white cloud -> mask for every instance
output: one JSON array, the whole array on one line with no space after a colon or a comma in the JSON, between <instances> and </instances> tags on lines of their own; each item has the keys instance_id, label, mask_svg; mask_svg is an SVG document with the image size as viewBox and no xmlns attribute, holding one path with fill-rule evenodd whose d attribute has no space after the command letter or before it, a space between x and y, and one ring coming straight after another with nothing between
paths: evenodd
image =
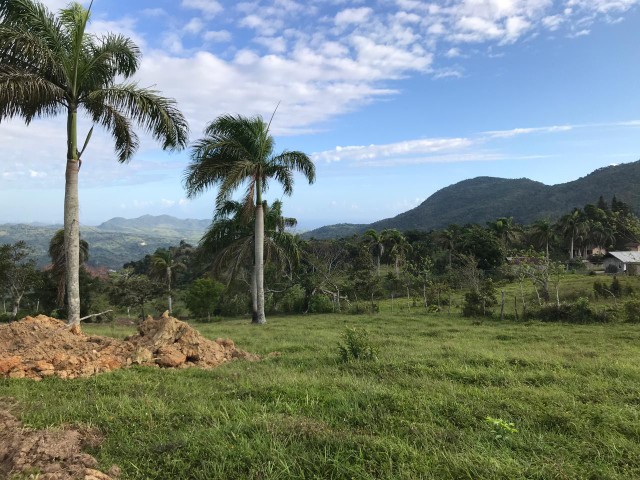
<instances>
[{"instance_id":1,"label":"white cloud","mask_svg":"<svg viewBox=\"0 0 640 480\"><path fill-rule=\"evenodd\" d=\"M565 125L561 126L538 127L534 128L515 128L510 130L492 131L485 132L485 134L492 138L508 138L526 134L539 133L543 133L566 132L582 126L570 125Z\"/></svg>"},{"instance_id":2,"label":"white cloud","mask_svg":"<svg viewBox=\"0 0 640 480\"><path fill-rule=\"evenodd\" d=\"M203 39L208 42L226 42L230 41L232 36L230 32L226 30L221 30L217 31L208 31L203 34Z\"/></svg>"},{"instance_id":3,"label":"white cloud","mask_svg":"<svg viewBox=\"0 0 640 480\"><path fill-rule=\"evenodd\" d=\"M202 13L205 18L211 18L215 16L219 13L223 11L222 5L218 2L214 0L181 0L181 6L185 8L194 9L198 10Z\"/></svg>"},{"instance_id":4,"label":"white cloud","mask_svg":"<svg viewBox=\"0 0 640 480\"><path fill-rule=\"evenodd\" d=\"M373 12L372 8L364 7L359 8L351 8L343 10L336 14L334 21L335 21L335 24L339 26L353 24L359 24L365 21Z\"/></svg>"},{"instance_id":5,"label":"white cloud","mask_svg":"<svg viewBox=\"0 0 640 480\"><path fill-rule=\"evenodd\" d=\"M196 17L193 17L183 28L183 30L187 33L195 35L202 31L204 27L204 22L200 19Z\"/></svg>"}]
</instances>

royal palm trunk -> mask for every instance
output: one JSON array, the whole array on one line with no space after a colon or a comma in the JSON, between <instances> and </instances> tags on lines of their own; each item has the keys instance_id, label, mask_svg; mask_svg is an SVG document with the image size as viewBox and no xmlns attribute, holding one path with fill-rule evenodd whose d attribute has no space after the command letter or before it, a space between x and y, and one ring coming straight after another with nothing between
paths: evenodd
<instances>
[{"instance_id":1,"label":"royal palm trunk","mask_svg":"<svg viewBox=\"0 0 640 480\"><path fill-rule=\"evenodd\" d=\"M255 240L254 244L255 252L255 270L257 309L256 316L253 321L258 324L264 324L266 321L264 310L265 303L264 292L264 212L261 197L258 193L255 214Z\"/></svg>"},{"instance_id":2,"label":"royal palm trunk","mask_svg":"<svg viewBox=\"0 0 640 480\"><path fill-rule=\"evenodd\" d=\"M77 125L77 111L76 107L70 107L68 112L67 133L68 147L65 183L64 218L65 273L66 277L66 286L68 305L68 324L72 326L80 323L79 262L79 207L78 184Z\"/></svg>"}]
</instances>

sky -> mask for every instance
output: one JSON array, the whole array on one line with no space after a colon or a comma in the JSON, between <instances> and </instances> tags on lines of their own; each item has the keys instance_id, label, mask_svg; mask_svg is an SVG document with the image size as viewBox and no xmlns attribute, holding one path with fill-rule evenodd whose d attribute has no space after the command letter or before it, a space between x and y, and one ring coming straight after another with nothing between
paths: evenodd
<instances>
[{"instance_id":1,"label":"sky","mask_svg":"<svg viewBox=\"0 0 640 480\"><path fill-rule=\"evenodd\" d=\"M324 0L261 0L245 2L205 0L93 0L90 31L98 37L110 31L125 34L136 42L144 55L135 79L140 86L152 87L175 99L189 121L191 142L202 137L204 127L221 114L261 115L268 120L277 108L272 125L277 150L300 150L310 155L316 166L316 182L311 186L297 176L293 195L287 198L273 181L265 197L270 201L282 198L285 215L297 217L299 231L336 223L367 223L397 215L416 206L442 187L476 176L528 178L548 184L569 182L604 166L640 160L640 0L390 0L368 1ZM138 129L143 142L129 164L117 164L111 137L96 127L80 171L80 224L96 225L113 217L133 218L146 214L205 219L212 218L216 189L207 190L196 199L186 199L182 175L189 162L189 150L168 154ZM65 156L65 117L35 120L28 126L18 119L0 122L0 222L62 222ZM78 130L82 141L92 123L81 116ZM43 3L55 12L67 4L66 0L47 0Z\"/></svg>"}]
</instances>

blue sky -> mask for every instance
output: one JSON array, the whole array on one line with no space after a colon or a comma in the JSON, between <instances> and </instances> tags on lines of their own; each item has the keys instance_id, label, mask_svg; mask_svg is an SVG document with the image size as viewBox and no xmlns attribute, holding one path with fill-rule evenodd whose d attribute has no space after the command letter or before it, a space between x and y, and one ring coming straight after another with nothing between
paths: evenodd
<instances>
[{"instance_id":1,"label":"blue sky","mask_svg":"<svg viewBox=\"0 0 640 480\"><path fill-rule=\"evenodd\" d=\"M190 123L192 141L199 137L205 124L223 113L269 116L280 101L273 127L278 149L297 149L310 154L316 164L317 182L311 187L298 180L292 198L284 198L285 214L297 217L302 230L340 222L367 223L407 211L446 185L477 176L526 177L549 184L568 182L603 166L640 160L640 0L403 0L351 1L337 0L228 2L208 0L93 0L92 32L119 31L136 40L144 57L136 80L177 99ZM186 200L181 177L188 160L188 152L168 155L147 139L129 165L117 164L109 136L97 132L85 154L80 178L81 222L92 226L115 216L136 217L145 214L169 214L185 218L210 218L213 210L214 189L195 200ZM66 121L61 118L35 121L28 127L18 121L0 123L0 222L62 222ZM266 198L281 199L281 191L273 184ZM67 3L62 0L44 1L54 11ZM82 136L91 126L85 118L78 127Z\"/></svg>"}]
</instances>

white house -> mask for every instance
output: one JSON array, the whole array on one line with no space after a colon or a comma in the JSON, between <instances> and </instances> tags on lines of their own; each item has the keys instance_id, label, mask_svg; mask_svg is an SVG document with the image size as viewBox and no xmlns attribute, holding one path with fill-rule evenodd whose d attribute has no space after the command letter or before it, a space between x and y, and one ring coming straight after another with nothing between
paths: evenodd
<instances>
[{"instance_id":1,"label":"white house","mask_svg":"<svg viewBox=\"0 0 640 480\"><path fill-rule=\"evenodd\" d=\"M605 271L613 273L613 267L617 270L615 273L625 273L629 275L640 275L640 251L614 251L609 253L603 262L604 264Z\"/></svg>"}]
</instances>

